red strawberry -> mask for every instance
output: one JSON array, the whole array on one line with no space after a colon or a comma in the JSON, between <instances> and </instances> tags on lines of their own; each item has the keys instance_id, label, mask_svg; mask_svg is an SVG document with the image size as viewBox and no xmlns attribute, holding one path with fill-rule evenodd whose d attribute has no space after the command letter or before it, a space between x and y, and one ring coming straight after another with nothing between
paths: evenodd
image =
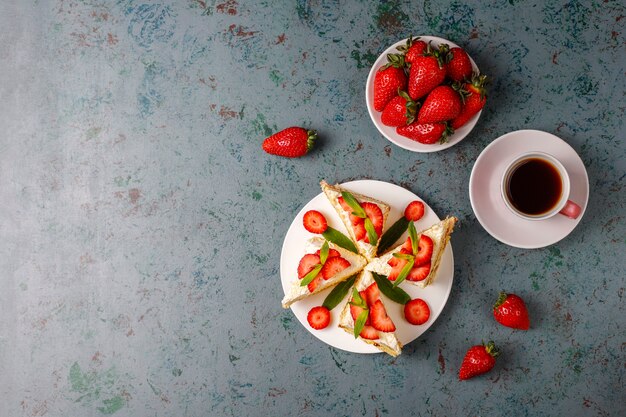
<instances>
[{"instance_id":1,"label":"red strawberry","mask_svg":"<svg viewBox=\"0 0 626 417\"><path fill-rule=\"evenodd\" d=\"M374 282L366 288L363 292L362 297L365 299L368 306L372 306L379 298L380 296L380 292L377 284Z\"/></svg>"},{"instance_id":2,"label":"red strawberry","mask_svg":"<svg viewBox=\"0 0 626 417\"><path fill-rule=\"evenodd\" d=\"M472 77L471 82L463 84L463 88L467 93L464 98L464 102L460 114L451 121L451 126L455 129L457 129L465 124L477 113L483 108L486 103L486 94L487 92L485 86L487 82L487 78L484 74L480 76Z\"/></svg>"},{"instance_id":3,"label":"red strawberry","mask_svg":"<svg viewBox=\"0 0 626 417\"><path fill-rule=\"evenodd\" d=\"M360 307L350 304L350 312L353 319L356 323L356 321L358 317L364 309ZM365 290L359 292L360 295L362 299L367 300L367 296ZM369 314L368 313L368 317L365 323L368 327L371 323Z\"/></svg>"},{"instance_id":4,"label":"red strawberry","mask_svg":"<svg viewBox=\"0 0 626 417\"><path fill-rule=\"evenodd\" d=\"M417 106L416 102L410 99L406 92L400 91L398 95L391 99L385 107L381 115L381 121L384 125L393 127L405 125L412 123L415 117Z\"/></svg>"},{"instance_id":5,"label":"red strawberry","mask_svg":"<svg viewBox=\"0 0 626 417\"><path fill-rule=\"evenodd\" d=\"M477 345L470 348L467 352L464 358L459 371L459 380L466 380L473 377L487 372L493 368L495 364L495 358L500 354L493 341L491 341L486 345Z\"/></svg>"},{"instance_id":6,"label":"red strawberry","mask_svg":"<svg viewBox=\"0 0 626 417\"><path fill-rule=\"evenodd\" d=\"M394 281L397 279L405 265L406 265L408 261L403 259L392 257L388 262L392 268L392 270L388 277L389 281Z\"/></svg>"},{"instance_id":7,"label":"red strawberry","mask_svg":"<svg viewBox=\"0 0 626 417\"><path fill-rule=\"evenodd\" d=\"M309 210L304 214L303 219L303 224L306 230L312 233L321 234L325 232L328 226L327 221L324 216L319 211L313 210Z\"/></svg>"},{"instance_id":8,"label":"red strawberry","mask_svg":"<svg viewBox=\"0 0 626 417\"><path fill-rule=\"evenodd\" d=\"M327 259L325 263L320 272L324 280L327 280L347 268L351 265L349 261L341 257L333 257Z\"/></svg>"},{"instance_id":9,"label":"red strawberry","mask_svg":"<svg viewBox=\"0 0 626 417\"><path fill-rule=\"evenodd\" d=\"M341 256L340 252L335 249L330 248L328 254L327 258L330 258L334 257ZM321 250L318 250L314 253L319 256L321 252Z\"/></svg>"},{"instance_id":10,"label":"red strawberry","mask_svg":"<svg viewBox=\"0 0 626 417\"><path fill-rule=\"evenodd\" d=\"M427 278L430 273L431 269L431 263L426 263L428 264L418 266L414 266L408 274L406 279L409 281L415 281L413 282L421 281Z\"/></svg>"},{"instance_id":11,"label":"red strawberry","mask_svg":"<svg viewBox=\"0 0 626 417\"><path fill-rule=\"evenodd\" d=\"M352 214L353 210L343 198L344 197L338 197L338 201L341 206L345 211L349 213L349 217L352 224L355 225L364 221L364 219L359 217Z\"/></svg>"},{"instance_id":12,"label":"red strawberry","mask_svg":"<svg viewBox=\"0 0 626 417\"><path fill-rule=\"evenodd\" d=\"M446 71L443 59L443 51L447 51L444 47L437 50L432 50L429 46L423 55L415 57L411 64L408 82L408 91L409 97L413 100L417 100L425 96L444 81L446 75Z\"/></svg>"},{"instance_id":13,"label":"red strawberry","mask_svg":"<svg viewBox=\"0 0 626 417\"><path fill-rule=\"evenodd\" d=\"M430 316L430 310L428 304L422 299L417 298L411 300L405 304L404 311L404 316L408 322L414 325L419 325L423 324L427 322Z\"/></svg>"},{"instance_id":14,"label":"red strawberry","mask_svg":"<svg viewBox=\"0 0 626 417\"><path fill-rule=\"evenodd\" d=\"M313 293L317 287L322 281L323 283L323 278L321 274L318 274L307 286L309 292Z\"/></svg>"},{"instance_id":15,"label":"red strawberry","mask_svg":"<svg viewBox=\"0 0 626 417\"><path fill-rule=\"evenodd\" d=\"M454 131L445 123L425 123L423 124L416 121L408 125L396 127L396 133L415 141L425 144L443 143L447 142L448 138Z\"/></svg>"},{"instance_id":16,"label":"red strawberry","mask_svg":"<svg viewBox=\"0 0 626 417\"><path fill-rule=\"evenodd\" d=\"M373 327L377 330L384 332L392 332L396 330L396 328L391 318L388 316L385 308L381 301L382 300L377 300L370 308L370 313L371 323Z\"/></svg>"},{"instance_id":17,"label":"red strawberry","mask_svg":"<svg viewBox=\"0 0 626 417\"><path fill-rule=\"evenodd\" d=\"M454 119L460 114L462 106L462 102L460 94L451 87L446 85L442 85L433 89L426 98L419 112L417 119L420 124L443 122Z\"/></svg>"},{"instance_id":18,"label":"red strawberry","mask_svg":"<svg viewBox=\"0 0 626 417\"><path fill-rule=\"evenodd\" d=\"M361 337L364 339L373 340L379 339L378 332L373 326L369 325L365 325L359 335Z\"/></svg>"},{"instance_id":19,"label":"red strawberry","mask_svg":"<svg viewBox=\"0 0 626 417\"><path fill-rule=\"evenodd\" d=\"M367 233L365 227L364 222L360 222L358 223L353 225L354 235L355 233L355 239L358 241L365 240L363 239L367 238Z\"/></svg>"},{"instance_id":20,"label":"red strawberry","mask_svg":"<svg viewBox=\"0 0 626 417\"><path fill-rule=\"evenodd\" d=\"M418 38L414 39L410 35L406 43L403 45L396 47L397 50L401 52L401 54L396 54L396 56L403 57L403 61L405 65L410 67L415 58L422 55L428 49L428 44Z\"/></svg>"},{"instance_id":21,"label":"red strawberry","mask_svg":"<svg viewBox=\"0 0 626 417\"><path fill-rule=\"evenodd\" d=\"M407 78L403 68L403 59L394 55L389 53L388 58L390 62L376 72L374 82L374 109L379 112L383 110L388 102L397 95L399 90L405 90L407 85Z\"/></svg>"},{"instance_id":22,"label":"red strawberry","mask_svg":"<svg viewBox=\"0 0 626 417\"><path fill-rule=\"evenodd\" d=\"M321 263L319 255L313 254L307 254L300 260L297 271L299 279L303 278L316 266Z\"/></svg>"},{"instance_id":23,"label":"red strawberry","mask_svg":"<svg viewBox=\"0 0 626 417\"><path fill-rule=\"evenodd\" d=\"M370 219L373 225L376 232L377 236L381 236L384 221L384 217L382 211L379 206L374 203L368 202L363 202L361 205L369 219Z\"/></svg>"},{"instance_id":24,"label":"red strawberry","mask_svg":"<svg viewBox=\"0 0 626 417\"><path fill-rule=\"evenodd\" d=\"M473 70L469 55L461 48L455 47L450 49L448 58L449 60L446 65L446 73L448 77L454 81L460 82L471 77Z\"/></svg>"},{"instance_id":25,"label":"red strawberry","mask_svg":"<svg viewBox=\"0 0 626 417\"><path fill-rule=\"evenodd\" d=\"M408 254L412 254L412 242L410 237L407 237L407 239L401 248L401 251L405 251Z\"/></svg>"},{"instance_id":26,"label":"red strawberry","mask_svg":"<svg viewBox=\"0 0 626 417\"><path fill-rule=\"evenodd\" d=\"M310 326L314 329L319 330L325 328L329 325L330 321L330 312L327 307L322 306L312 307L307 316L307 320Z\"/></svg>"},{"instance_id":27,"label":"red strawberry","mask_svg":"<svg viewBox=\"0 0 626 417\"><path fill-rule=\"evenodd\" d=\"M429 236L422 234L420 237L418 244L418 251L415 255L415 266L420 266L431 262L433 251L434 245L433 241Z\"/></svg>"},{"instance_id":28,"label":"red strawberry","mask_svg":"<svg viewBox=\"0 0 626 417\"><path fill-rule=\"evenodd\" d=\"M404 213L404 217L409 221L414 221L414 222L419 220L423 217L425 209L424 203L416 200L409 203L405 209Z\"/></svg>"},{"instance_id":29,"label":"red strawberry","mask_svg":"<svg viewBox=\"0 0 626 417\"><path fill-rule=\"evenodd\" d=\"M530 322L528 312L525 304L522 298L514 294L508 294L502 291L494 306L494 318L502 325L513 328L523 330L528 330L530 326Z\"/></svg>"},{"instance_id":30,"label":"red strawberry","mask_svg":"<svg viewBox=\"0 0 626 417\"><path fill-rule=\"evenodd\" d=\"M268 137L264 141L262 146L265 152L275 155L293 158L300 157L304 155L312 149L317 136L315 131L306 129L299 127L289 127Z\"/></svg>"},{"instance_id":31,"label":"red strawberry","mask_svg":"<svg viewBox=\"0 0 626 417\"><path fill-rule=\"evenodd\" d=\"M417 57L422 56L427 49L428 46L426 42L419 40L414 41L405 54L404 60L406 64L411 64L415 61Z\"/></svg>"}]
</instances>

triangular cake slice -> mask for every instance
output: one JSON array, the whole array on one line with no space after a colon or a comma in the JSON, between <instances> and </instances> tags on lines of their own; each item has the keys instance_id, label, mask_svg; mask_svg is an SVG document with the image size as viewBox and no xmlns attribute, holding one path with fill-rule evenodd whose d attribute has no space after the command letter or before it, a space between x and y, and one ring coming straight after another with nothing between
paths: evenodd
<instances>
[{"instance_id":1,"label":"triangular cake slice","mask_svg":"<svg viewBox=\"0 0 626 417\"><path fill-rule=\"evenodd\" d=\"M326 241L322 238L314 237L307 244L306 254L301 259L297 271L294 271L294 281L282 301L283 308L289 308L290 305L311 295L318 293L343 281L362 270L366 264L366 259L362 256L347 250L336 245L328 241L328 255L326 260L322 264L321 249ZM313 278L308 284L301 285L310 273ZM319 270L317 274L311 271L317 268Z\"/></svg>"},{"instance_id":2,"label":"triangular cake slice","mask_svg":"<svg viewBox=\"0 0 626 417\"><path fill-rule=\"evenodd\" d=\"M409 237L400 245L386 253L380 257L373 260L368 264L366 269L388 277L392 281L396 280L404 267L409 261L406 259L395 257L394 254L402 254L410 256L414 256L414 265L405 280L421 287L429 286L435 280L444 250L448 243L457 220L456 216L447 218L435 224L429 228L417 234L418 244L418 252L414 254L412 248L412 241Z\"/></svg>"},{"instance_id":3,"label":"triangular cake slice","mask_svg":"<svg viewBox=\"0 0 626 417\"><path fill-rule=\"evenodd\" d=\"M380 240L390 209L389 205L374 198L350 191L344 189L338 185L333 186L322 180L320 184L323 191L331 204L335 209L345 226L350 236L355 243L360 253L369 261L375 258ZM353 214L355 211L343 197L341 192L347 192L354 197L371 223L376 234L376 243L371 245L366 226L366 218Z\"/></svg>"},{"instance_id":4,"label":"triangular cake slice","mask_svg":"<svg viewBox=\"0 0 626 417\"><path fill-rule=\"evenodd\" d=\"M371 272L364 269L360 274L353 287L358 293L360 300L355 299L353 295L349 296L349 301L345 306L340 316L339 327L343 329L354 336L355 330L355 324L365 309L355 305L361 302L363 306L367 305L367 319L357 338L395 357L401 353L402 345L399 341L395 333L395 326L387 313L386 309L380 296L380 292Z\"/></svg>"}]
</instances>

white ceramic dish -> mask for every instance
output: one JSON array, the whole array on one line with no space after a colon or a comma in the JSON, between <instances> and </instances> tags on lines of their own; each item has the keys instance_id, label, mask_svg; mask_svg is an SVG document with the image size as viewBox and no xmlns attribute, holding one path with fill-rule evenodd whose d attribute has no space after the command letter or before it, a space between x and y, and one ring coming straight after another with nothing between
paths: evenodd
<instances>
[{"instance_id":1,"label":"white ceramic dish","mask_svg":"<svg viewBox=\"0 0 626 417\"><path fill-rule=\"evenodd\" d=\"M367 108L370 116L374 124L380 133L391 142L405 149L415 152L425 153L441 151L457 144L469 134L476 124L482 111L477 114L463 126L456 130L454 134L450 136L447 142L442 144L423 144L397 134L395 127L391 127L384 125L381 121L381 112L374 111L373 102L374 77L377 71L388 62L387 55L391 53L398 53L397 46L405 45L407 38L394 44L384 51L378 58L373 65L367 78L365 95ZM427 42L432 42L432 46L438 46L443 43L447 43L451 48L459 46L452 42L442 38L430 36L419 36L419 39ZM475 74L480 72L473 59L470 57Z\"/></svg>"},{"instance_id":2,"label":"white ceramic dish","mask_svg":"<svg viewBox=\"0 0 626 417\"><path fill-rule=\"evenodd\" d=\"M574 149L561 139L549 133L536 130L520 130L505 134L488 145L478 157L472 170L469 183L469 194L471 205L478 220L487 232L503 243L515 247L528 249L545 247L555 243L566 237L580 222L586 209L589 195L589 186L587 173L584 164ZM562 215L557 215L548 219L537 221L524 219L514 214L505 204L501 191L501 179L505 169L515 158L524 153L538 151L550 154L559 160L568 172L571 184L569 199L581 206L581 212L578 218L574 220Z\"/></svg>"},{"instance_id":3,"label":"white ceramic dish","mask_svg":"<svg viewBox=\"0 0 626 417\"><path fill-rule=\"evenodd\" d=\"M443 309L449 296L453 280L454 269L453 252L449 243L444 252L435 282L424 289L406 282L399 285L413 298L423 298L428 304L432 313L425 325L415 326L406 321L403 314L403 306L383 297L388 312L397 328L396 333L401 343L405 345L416 339L433 324ZM305 205L296 216L286 234L281 252L280 271L283 292L287 292L292 282L297 279L296 273L298 264L305 252L305 242L314 235L305 230L302 223L304 213L312 209L318 210L325 215L330 226L346 234L348 234L340 219L324 194L320 193ZM380 353L378 349L354 337L338 327L339 317L348 297L331 311L331 324L324 330L313 330L307 322L307 314L312 307L321 305L331 289L322 292L295 303L290 307L302 325L317 338L334 347L351 352L360 353ZM384 182L371 180L360 180L340 184L345 188L354 192L361 193L387 202L391 207L386 227L390 226L402 215L407 204L415 200L423 201L411 192L399 186ZM440 220L430 207L425 203L425 215L415 225L418 231L424 230Z\"/></svg>"}]
</instances>

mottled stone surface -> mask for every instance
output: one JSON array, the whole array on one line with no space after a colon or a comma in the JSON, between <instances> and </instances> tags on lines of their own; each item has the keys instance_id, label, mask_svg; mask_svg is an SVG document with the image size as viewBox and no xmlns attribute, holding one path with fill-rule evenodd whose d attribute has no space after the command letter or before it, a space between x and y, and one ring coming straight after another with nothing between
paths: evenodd
<instances>
[{"instance_id":1,"label":"mottled stone surface","mask_svg":"<svg viewBox=\"0 0 626 417\"><path fill-rule=\"evenodd\" d=\"M624 279L626 268L624 104L626 63L626 8L622 1L386 1L177 1L32 0L0 2L0 381L0 416L374 416L431 415L626 416ZM435 325L394 360L386 355L358 355L330 348L309 334L280 303L279 255L283 238L297 210L320 191L317 184L322 177L332 181L372 178L399 184L422 196L438 213L458 215L461 223L454 235L455 279L449 302ZM503 133L524 128L545 130L563 138L581 155L590 176L591 202L579 227L563 241L545 249L523 250L505 246L488 235L474 217L468 198L468 180L474 161L484 147ZM397 147L378 134L365 109L364 86L371 62L389 45L413 33L441 36L464 46L493 81L488 105L474 131L461 143L439 154L414 154ZM318 148L304 159L292 160L263 155L259 144L268 133L295 124L317 129L321 137ZM531 311L532 330L520 333L494 324L489 308L502 288L524 296ZM492 373L466 382L457 381L457 369L468 346L491 338L501 346L503 353Z\"/></svg>"}]
</instances>

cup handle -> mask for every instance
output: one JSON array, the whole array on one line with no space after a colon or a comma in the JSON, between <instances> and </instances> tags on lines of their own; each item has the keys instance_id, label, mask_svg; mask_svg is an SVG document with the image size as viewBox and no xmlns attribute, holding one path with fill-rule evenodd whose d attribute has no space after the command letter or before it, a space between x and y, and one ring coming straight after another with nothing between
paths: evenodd
<instances>
[{"instance_id":1,"label":"cup handle","mask_svg":"<svg viewBox=\"0 0 626 417\"><path fill-rule=\"evenodd\" d=\"M564 215L572 219L577 219L582 211L580 206L570 200L568 200L563 208L564 209L561 209L559 213Z\"/></svg>"}]
</instances>

